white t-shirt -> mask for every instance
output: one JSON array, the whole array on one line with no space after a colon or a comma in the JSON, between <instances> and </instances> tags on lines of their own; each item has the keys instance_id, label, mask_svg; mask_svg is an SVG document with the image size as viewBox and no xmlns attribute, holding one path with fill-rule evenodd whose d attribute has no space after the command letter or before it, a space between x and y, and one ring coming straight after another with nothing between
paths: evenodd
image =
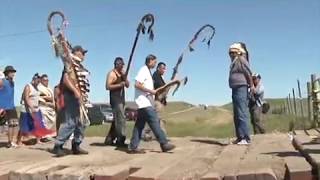
<instances>
[{"instance_id":1,"label":"white t-shirt","mask_svg":"<svg viewBox=\"0 0 320 180\"><path fill-rule=\"evenodd\" d=\"M4 79L5 77L4 73L0 70L0 79Z\"/></svg>"},{"instance_id":2,"label":"white t-shirt","mask_svg":"<svg viewBox=\"0 0 320 180\"><path fill-rule=\"evenodd\" d=\"M141 83L145 89L146 88L152 90L154 90L154 88L152 76L150 71L148 67L146 65L139 69L137 76L135 78L136 81ZM153 98L153 97L150 93L144 92L136 88L135 89L135 102L137 105L139 109L148 107L152 106L152 104L148 98L147 96Z\"/></svg>"}]
</instances>

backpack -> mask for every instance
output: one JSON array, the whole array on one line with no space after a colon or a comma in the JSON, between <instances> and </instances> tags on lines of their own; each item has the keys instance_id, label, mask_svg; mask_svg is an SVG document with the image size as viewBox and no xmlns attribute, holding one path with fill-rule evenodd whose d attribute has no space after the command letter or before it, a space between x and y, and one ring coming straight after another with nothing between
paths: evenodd
<instances>
[{"instance_id":1,"label":"backpack","mask_svg":"<svg viewBox=\"0 0 320 180\"><path fill-rule=\"evenodd\" d=\"M262 107L262 113L265 114L269 111L270 107L270 104L267 102L263 102Z\"/></svg>"}]
</instances>

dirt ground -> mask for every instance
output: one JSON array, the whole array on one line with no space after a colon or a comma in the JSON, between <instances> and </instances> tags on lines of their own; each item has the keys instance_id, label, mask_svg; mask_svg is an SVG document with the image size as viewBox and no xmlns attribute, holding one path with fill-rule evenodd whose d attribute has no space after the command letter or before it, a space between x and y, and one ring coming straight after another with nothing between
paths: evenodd
<instances>
[{"instance_id":1,"label":"dirt ground","mask_svg":"<svg viewBox=\"0 0 320 180\"><path fill-rule=\"evenodd\" d=\"M127 154L125 149L118 149L112 146L103 146L103 138L99 137L86 138L81 146L89 151L89 155L71 155L70 148L70 141L64 147L70 154L61 158L56 158L49 151L53 146L53 142L29 146L25 146L13 149L9 149L5 147L5 137L0 137L0 180L7 179L100 179L97 177L108 177L112 179L210 179L227 177L245 179L258 179L262 177L269 179L285 179L286 167L286 158L291 157L293 153L299 160L303 159L293 147L290 138L285 134L269 134L265 135L252 136L252 144L247 146L233 145L229 144L229 139L195 138L191 137L179 138L170 138L172 143L178 147L171 152L167 153L162 153L159 145L156 141L148 142L142 142L140 147L146 150L147 154Z\"/></svg>"}]
</instances>

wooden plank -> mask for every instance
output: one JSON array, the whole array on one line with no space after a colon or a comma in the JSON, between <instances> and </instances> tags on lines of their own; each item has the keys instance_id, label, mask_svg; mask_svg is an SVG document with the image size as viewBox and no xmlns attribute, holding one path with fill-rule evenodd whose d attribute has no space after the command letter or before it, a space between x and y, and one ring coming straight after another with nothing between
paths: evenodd
<instances>
[{"instance_id":1,"label":"wooden plank","mask_svg":"<svg viewBox=\"0 0 320 180\"><path fill-rule=\"evenodd\" d=\"M267 135L258 135L253 137L251 145L249 147L248 151L240 163L238 171L238 180L263 179L265 174L269 174L271 179L274 178L272 174L276 175L276 179L279 178L283 178L285 175L285 162L288 157L288 165L291 169L292 175L293 176L295 171L305 175L305 177L312 178L311 171L311 167L305 159L298 151L294 149L291 142L289 137L283 134L281 135L269 134ZM290 162L295 162L300 164L293 164ZM264 173L263 170L268 170Z\"/></svg>"},{"instance_id":2,"label":"wooden plank","mask_svg":"<svg viewBox=\"0 0 320 180\"><path fill-rule=\"evenodd\" d=\"M215 172L210 172L201 177L201 180L222 180L222 178L219 173Z\"/></svg>"},{"instance_id":3,"label":"wooden plank","mask_svg":"<svg viewBox=\"0 0 320 180\"><path fill-rule=\"evenodd\" d=\"M196 151L195 151L186 158L183 159L177 163L171 165L171 168L169 168L158 177L162 180L181 179L198 179L205 174L209 170L216 159L217 159L223 148L223 146L219 145L205 144L201 144L201 146L197 147Z\"/></svg>"},{"instance_id":4,"label":"wooden plank","mask_svg":"<svg viewBox=\"0 0 320 180\"><path fill-rule=\"evenodd\" d=\"M236 180L236 170L248 147L249 146L229 145L225 147L224 148L221 153L217 159L213 164L211 169L201 178L202 180L209 179L219 179L220 175L224 180L233 179L231 180Z\"/></svg>"},{"instance_id":5,"label":"wooden plank","mask_svg":"<svg viewBox=\"0 0 320 180\"><path fill-rule=\"evenodd\" d=\"M306 135L306 132L303 130L294 130L294 134L297 135Z\"/></svg>"},{"instance_id":6,"label":"wooden plank","mask_svg":"<svg viewBox=\"0 0 320 180\"><path fill-rule=\"evenodd\" d=\"M13 163L9 163L5 165L1 165L0 168L0 180L7 180L9 177L10 171L23 167L29 163L27 162L17 162Z\"/></svg>"},{"instance_id":7,"label":"wooden plank","mask_svg":"<svg viewBox=\"0 0 320 180\"><path fill-rule=\"evenodd\" d=\"M129 177L130 171L130 167L127 165L115 165L117 166L113 166L101 167L97 169L96 169L92 172L92 176L94 179L95 180L117 180L126 179Z\"/></svg>"},{"instance_id":8,"label":"wooden plank","mask_svg":"<svg viewBox=\"0 0 320 180\"><path fill-rule=\"evenodd\" d=\"M255 180L277 180L277 178L275 174L271 168L266 168L264 169L257 169L255 174L258 176L254 177L257 179Z\"/></svg>"},{"instance_id":9,"label":"wooden plank","mask_svg":"<svg viewBox=\"0 0 320 180\"><path fill-rule=\"evenodd\" d=\"M307 180L312 180L313 177L312 172L312 168L310 164L303 158L302 158L298 155L296 156L290 156L285 158L286 166L286 177L287 177L291 180L302 180L300 179Z\"/></svg>"},{"instance_id":10,"label":"wooden plank","mask_svg":"<svg viewBox=\"0 0 320 180\"><path fill-rule=\"evenodd\" d=\"M157 178L167 170L167 169L172 168L172 164L178 163L177 162L189 157L192 154L193 150L192 152L183 154L173 154L163 153L153 157L151 155L144 166L140 166L140 168L137 172L133 173L129 176L128 180L141 180L145 179L152 180L159 179ZM138 167L135 165L133 165L134 168Z\"/></svg>"},{"instance_id":11,"label":"wooden plank","mask_svg":"<svg viewBox=\"0 0 320 180\"><path fill-rule=\"evenodd\" d=\"M197 146L199 147L200 143L195 143L195 144L189 147L187 147L175 149L173 153L159 153L153 156L149 156L149 158L137 164L131 164L130 166L134 168L138 168L140 169L133 173L128 177L128 180L154 180L158 179L161 174L167 170L167 169L172 168L172 164L174 164L186 158L190 157L191 154L195 151Z\"/></svg>"},{"instance_id":12,"label":"wooden plank","mask_svg":"<svg viewBox=\"0 0 320 180\"><path fill-rule=\"evenodd\" d=\"M85 170L85 167L77 167L73 166L73 167L64 168L64 169L48 173L47 178L47 180L90 180L90 178L91 174L89 173L91 169L87 170Z\"/></svg>"},{"instance_id":13,"label":"wooden plank","mask_svg":"<svg viewBox=\"0 0 320 180\"><path fill-rule=\"evenodd\" d=\"M314 129L309 129L308 131L307 129L307 133L310 137L311 135L311 138L314 138L319 136L320 135L318 131Z\"/></svg>"},{"instance_id":14,"label":"wooden plank","mask_svg":"<svg viewBox=\"0 0 320 180\"><path fill-rule=\"evenodd\" d=\"M318 174L320 173L320 144L308 136L301 136L303 135L294 137L293 144L301 153L307 160L312 166L313 170Z\"/></svg>"}]
</instances>

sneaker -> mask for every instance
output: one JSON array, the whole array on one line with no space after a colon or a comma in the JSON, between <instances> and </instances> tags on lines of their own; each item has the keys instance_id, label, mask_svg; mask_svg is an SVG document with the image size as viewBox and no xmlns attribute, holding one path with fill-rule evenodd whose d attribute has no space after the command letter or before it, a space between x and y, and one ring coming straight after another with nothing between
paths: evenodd
<instances>
[{"instance_id":1,"label":"sneaker","mask_svg":"<svg viewBox=\"0 0 320 180\"><path fill-rule=\"evenodd\" d=\"M129 154L145 154L146 152L142 149L130 149L126 152Z\"/></svg>"},{"instance_id":2,"label":"sneaker","mask_svg":"<svg viewBox=\"0 0 320 180\"><path fill-rule=\"evenodd\" d=\"M175 145L167 143L162 145L161 144L161 148L162 152L167 152L174 149L175 147Z\"/></svg>"},{"instance_id":3,"label":"sneaker","mask_svg":"<svg viewBox=\"0 0 320 180\"><path fill-rule=\"evenodd\" d=\"M117 139L115 145L120 148L127 148L128 146L129 145L125 143L126 137L125 136L121 138L119 138Z\"/></svg>"},{"instance_id":4,"label":"sneaker","mask_svg":"<svg viewBox=\"0 0 320 180\"><path fill-rule=\"evenodd\" d=\"M19 146L15 143L11 142L11 147L13 148L17 148Z\"/></svg>"},{"instance_id":5,"label":"sneaker","mask_svg":"<svg viewBox=\"0 0 320 180\"><path fill-rule=\"evenodd\" d=\"M74 155L85 155L89 154L89 152L81 148L80 147L78 144L74 143L72 143L72 151Z\"/></svg>"},{"instance_id":6,"label":"sneaker","mask_svg":"<svg viewBox=\"0 0 320 180\"><path fill-rule=\"evenodd\" d=\"M152 139L152 135L145 133L143 137L142 138L143 141L147 142L152 141L153 137Z\"/></svg>"},{"instance_id":7,"label":"sneaker","mask_svg":"<svg viewBox=\"0 0 320 180\"><path fill-rule=\"evenodd\" d=\"M8 142L7 146L5 147L10 148L17 148L19 146L17 144L12 142Z\"/></svg>"},{"instance_id":8,"label":"sneaker","mask_svg":"<svg viewBox=\"0 0 320 180\"><path fill-rule=\"evenodd\" d=\"M237 144L242 140L238 138L230 143L234 144Z\"/></svg>"},{"instance_id":9,"label":"sneaker","mask_svg":"<svg viewBox=\"0 0 320 180\"><path fill-rule=\"evenodd\" d=\"M241 141L236 144L239 145L249 145L250 144L247 140L243 139Z\"/></svg>"},{"instance_id":10,"label":"sneaker","mask_svg":"<svg viewBox=\"0 0 320 180\"><path fill-rule=\"evenodd\" d=\"M104 143L104 145L109 146L115 146L114 139L113 139L110 137L106 137Z\"/></svg>"},{"instance_id":11,"label":"sneaker","mask_svg":"<svg viewBox=\"0 0 320 180\"><path fill-rule=\"evenodd\" d=\"M56 155L56 157L61 157L66 155L66 154L63 149L61 145L55 145L52 151L52 153Z\"/></svg>"}]
</instances>

